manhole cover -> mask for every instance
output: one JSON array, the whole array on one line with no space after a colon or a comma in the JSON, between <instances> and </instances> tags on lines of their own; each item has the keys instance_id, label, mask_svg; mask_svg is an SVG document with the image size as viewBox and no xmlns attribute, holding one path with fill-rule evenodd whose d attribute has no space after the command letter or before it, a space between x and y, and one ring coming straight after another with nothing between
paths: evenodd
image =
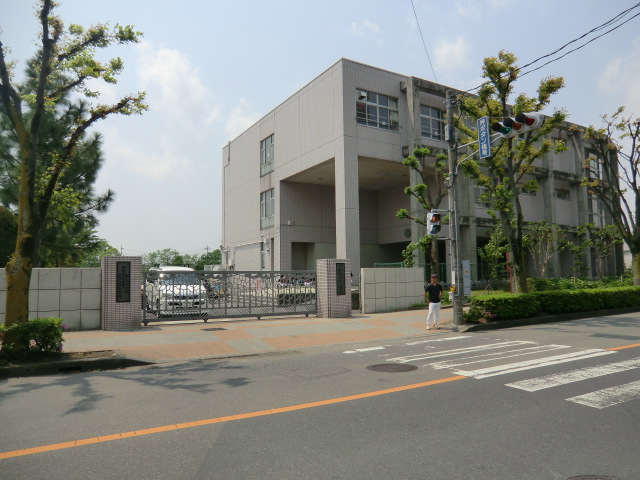
<instances>
[{"instance_id":1,"label":"manhole cover","mask_svg":"<svg viewBox=\"0 0 640 480\"><path fill-rule=\"evenodd\" d=\"M206 328L202 329L204 331L220 331L227 330L226 328L218 327L214 327L210 328Z\"/></svg>"},{"instance_id":2,"label":"manhole cover","mask_svg":"<svg viewBox=\"0 0 640 480\"><path fill-rule=\"evenodd\" d=\"M418 367L414 365L390 363L371 365L365 367L369 370L377 372L392 373L399 373L412 371L417 369Z\"/></svg>"},{"instance_id":3,"label":"manhole cover","mask_svg":"<svg viewBox=\"0 0 640 480\"><path fill-rule=\"evenodd\" d=\"M598 475L578 475L580 476L576 476L568 478L567 480L617 480L615 477Z\"/></svg>"}]
</instances>

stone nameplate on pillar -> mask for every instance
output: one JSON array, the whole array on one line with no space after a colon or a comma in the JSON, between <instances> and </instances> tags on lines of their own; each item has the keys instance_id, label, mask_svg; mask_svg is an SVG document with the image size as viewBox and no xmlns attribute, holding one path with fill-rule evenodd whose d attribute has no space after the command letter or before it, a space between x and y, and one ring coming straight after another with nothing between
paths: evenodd
<instances>
[{"instance_id":1,"label":"stone nameplate on pillar","mask_svg":"<svg viewBox=\"0 0 640 480\"><path fill-rule=\"evenodd\" d=\"M336 273L336 295L346 295L346 284L345 267L345 263L335 263Z\"/></svg>"},{"instance_id":2,"label":"stone nameplate on pillar","mask_svg":"<svg viewBox=\"0 0 640 480\"><path fill-rule=\"evenodd\" d=\"M116 262L116 302L131 302L131 262Z\"/></svg>"}]
</instances>

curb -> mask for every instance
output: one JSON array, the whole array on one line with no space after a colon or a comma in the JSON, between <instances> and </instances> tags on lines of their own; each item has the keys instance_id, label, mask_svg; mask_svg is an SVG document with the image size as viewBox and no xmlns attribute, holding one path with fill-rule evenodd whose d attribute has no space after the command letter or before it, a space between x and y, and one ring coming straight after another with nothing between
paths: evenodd
<instances>
[{"instance_id":1,"label":"curb","mask_svg":"<svg viewBox=\"0 0 640 480\"><path fill-rule=\"evenodd\" d=\"M112 357L93 358L85 359L55 360L55 361L27 363L0 367L0 379L36 376L77 373L101 370L111 370L129 368L129 367L150 365L152 363L132 359L117 355Z\"/></svg>"},{"instance_id":2,"label":"curb","mask_svg":"<svg viewBox=\"0 0 640 480\"><path fill-rule=\"evenodd\" d=\"M483 324L473 324L464 326L459 330L462 332L469 332L490 330L534 325L547 323L560 322L590 318L595 316L599 317L604 316L640 312L640 307L629 307L623 308L585 312L579 312L555 315L550 315L534 317L522 319L509 320Z\"/></svg>"}]
</instances>

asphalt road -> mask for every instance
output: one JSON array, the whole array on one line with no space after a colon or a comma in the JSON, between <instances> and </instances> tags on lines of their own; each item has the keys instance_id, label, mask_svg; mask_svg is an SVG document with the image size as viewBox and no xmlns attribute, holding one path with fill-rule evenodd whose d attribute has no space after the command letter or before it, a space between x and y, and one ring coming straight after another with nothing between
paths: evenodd
<instances>
[{"instance_id":1,"label":"asphalt road","mask_svg":"<svg viewBox=\"0 0 640 480\"><path fill-rule=\"evenodd\" d=\"M0 478L5 479L421 479L557 480L589 475L626 480L640 479L640 313L477 333L450 333L336 347L315 347L294 352L61 376L15 379L0 382ZM388 373L389 366L406 372Z\"/></svg>"}]
</instances>

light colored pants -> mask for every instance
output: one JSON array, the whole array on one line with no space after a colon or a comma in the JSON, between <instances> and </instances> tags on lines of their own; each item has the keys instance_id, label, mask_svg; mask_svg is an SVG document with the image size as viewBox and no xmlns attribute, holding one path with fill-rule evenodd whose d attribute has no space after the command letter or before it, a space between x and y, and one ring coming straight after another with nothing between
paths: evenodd
<instances>
[{"instance_id":1,"label":"light colored pants","mask_svg":"<svg viewBox=\"0 0 640 480\"><path fill-rule=\"evenodd\" d=\"M433 321L434 326L438 324L438 321L441 304L440 302L437 303L431 302L429 304L429 311L426 322L427 326L430 326Z\"/></svg>"}]
</instances>

